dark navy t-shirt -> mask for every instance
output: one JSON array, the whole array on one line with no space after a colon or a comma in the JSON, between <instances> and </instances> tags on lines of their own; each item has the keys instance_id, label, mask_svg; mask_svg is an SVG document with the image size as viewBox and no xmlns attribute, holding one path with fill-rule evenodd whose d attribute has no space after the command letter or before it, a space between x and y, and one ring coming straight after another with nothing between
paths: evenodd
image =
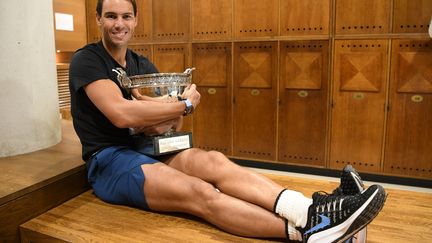
<instances>
[{"instance_id":1,"label":"dark navy t-shirt","mask_svg":"<svg viewBox=\"0 0 432 243\"><path fill-rule=\"evenodd\" d=\"M77 51L72 58L69 71L69 87L71 95L71 112L73 120L73 125L82 145L82 156L84 161L87 161L92 154L104 147L120 145L121 146L131 146L132 139L129 133L129 129L122 129L115 126L101 113L88 97L83 87L92 82L103 79L108 79L107 82L114 82L120 88L125 99L132 99L130 94L120 86L117 80L117 73L111 70L120 67L125 70L128 76L158 72L154 65L147 59L128 49L126 56L126 67L123 67L112 58L104 48L102 42L90 44Z\"/></svg>"}]
</instances>

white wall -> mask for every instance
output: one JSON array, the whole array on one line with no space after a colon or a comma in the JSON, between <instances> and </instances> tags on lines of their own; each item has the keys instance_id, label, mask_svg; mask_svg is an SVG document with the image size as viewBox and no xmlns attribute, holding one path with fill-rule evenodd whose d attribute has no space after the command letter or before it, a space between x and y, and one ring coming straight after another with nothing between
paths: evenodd
<instances>
[{"instance_id":1,"label":"white wall","mask_svg":"<svg viewBox=\"0 0 432 243\"><path fill-rule=\"evenodd\" d=\"M0 157L3 157L35 151L54 145L61 141L61 126L58 107L58 100L56 72L52 0L0 0L0 31L1 35L0 50Z\"/></svg>"}]
</instances>

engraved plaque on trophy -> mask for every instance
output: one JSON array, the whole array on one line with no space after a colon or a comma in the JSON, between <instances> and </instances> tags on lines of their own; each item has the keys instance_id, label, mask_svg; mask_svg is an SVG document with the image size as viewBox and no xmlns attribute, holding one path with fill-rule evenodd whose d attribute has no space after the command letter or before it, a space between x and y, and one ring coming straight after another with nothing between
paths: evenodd
<instances>
[{"instance_id":1,"label":"engraved plaque on trophy","mask_svg":"<svg viewBox=\"0 0 432 243\"><path fill-rule=\"evenodd\" d=\"M112 69L118 74L117 79L122 87L126 89L129 93L133 89L138 88L140 94L146 96L159 99L163 102L178 102L179 98L187 86L191 84L191 80L193 68L186 69L185 73L159 73L130 76L128 77L124 70L120 68ZM134 130L130 129L134 142L134 149L139 152L147 155L154 156L169 154L181 151L192 147L192 132L179 132L172 130L160 135L151 136L147 136L143 134L135 134Z\"/></svg>"}]
</instances>

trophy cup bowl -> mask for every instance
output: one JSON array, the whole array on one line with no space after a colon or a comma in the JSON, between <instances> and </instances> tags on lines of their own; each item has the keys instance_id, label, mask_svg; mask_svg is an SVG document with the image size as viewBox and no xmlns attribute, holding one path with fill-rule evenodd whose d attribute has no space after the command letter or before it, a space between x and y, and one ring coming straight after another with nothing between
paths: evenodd
<instances>
[{"instance_id":1,"label":"trophy cup bowl","mask_svg":"<svg viewBox=\"0 0 432 243\"><path fill-rule=\"evenodd\" d=\"M121 68L113 69L118 75L117 79L121 86L127 90L130 94L131 89L137 89L141 95L153 98L160 99L161 102L178 102L180 99L183 92L187 86L191 84L192 76L192 71L196 68L188 68L182 73L158 73L138 75L128 77L126 73ZM161 135L149 136L142 134L136 134L132 128L130 130L133 138L134 148L137 151L144 154L152 156L158 156L178 152L192 147L192 132L178 132L171 130Z\"/></svg>"}]
</instances>

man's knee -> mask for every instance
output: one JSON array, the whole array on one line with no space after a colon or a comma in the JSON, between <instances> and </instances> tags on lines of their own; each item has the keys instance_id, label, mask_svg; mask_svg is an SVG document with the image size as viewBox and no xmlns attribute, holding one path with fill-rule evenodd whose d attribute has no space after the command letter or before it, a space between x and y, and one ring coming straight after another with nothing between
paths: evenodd
<instances>
[{"instance_id":1,"label":"man's knee","mask_svg":"<svg viewBox=\"0 0 432 243\"><path fill-rule=\"evenodd\" d=\"M233 166L237 166L237 165L226 157L227 156L222 153L217 151L208 151L207 153L207 157L206 162L211 163L215 168L216 169L220 170L226 168L232 168Z\"/></svg>"},{"instance_id":2,"label":"man's knee","mask_svg":"<svg viewBox=\"0 0 432 243\"><path fill-rule=\"evenodd\" d=\"M211 184L207 183L203 181L198 181L200 182L193 183L191 186L192 194L194 198L194 201L199 203L203 210L201 212L205 214L210 213L206 209L214 208L211 206L217 201L220 196L220 192L216 190L216 188Z\"/></svg>"}]
</instances>

